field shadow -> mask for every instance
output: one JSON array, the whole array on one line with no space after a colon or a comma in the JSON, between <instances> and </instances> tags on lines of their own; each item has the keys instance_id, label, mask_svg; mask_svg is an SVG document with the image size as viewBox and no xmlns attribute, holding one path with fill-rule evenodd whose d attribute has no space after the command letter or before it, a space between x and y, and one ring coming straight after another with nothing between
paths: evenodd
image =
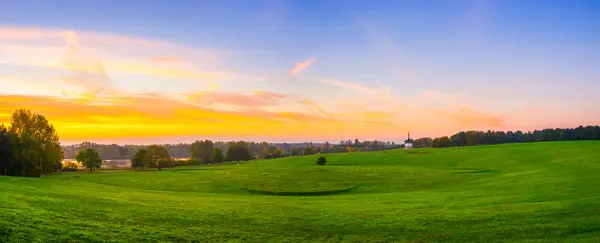
<instances>
[{"instance_id":1,"label":"field shadow","mask_svg":"<svg viewBox=\"0 0 600 243\"><path fill-rule=\"evenodd\" d=\"M318 191L274 191L262 190L246 188L245 189L249 192L253 194L256 194L272 196L323 196L330 195L343 194L348 193L356 189L359 186L352 186L345 188L336 190Z\"/></svg>"}]
</instances>

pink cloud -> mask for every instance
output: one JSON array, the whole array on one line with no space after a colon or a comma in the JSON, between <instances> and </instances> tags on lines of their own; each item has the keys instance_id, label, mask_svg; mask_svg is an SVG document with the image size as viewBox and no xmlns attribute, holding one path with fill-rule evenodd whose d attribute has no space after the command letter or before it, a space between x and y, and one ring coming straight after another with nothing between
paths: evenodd
<instances>
[{"instance_id":1,"label":"pink cloud","mask_svg":"<svg viewBox=\"0 0 600 243\"><path fill-rule=\"evenodd\" d=\"M148 61L153 62L185 62L186 60L182 58L166 56L158 56L156 57L152 57L148 59Z\"/></svg>"},{"instance_id":2,"label":"pink cloud","mask_svg":"<svg viewBox=\"0 0 600 243\"><path fill-rule=\"evenodd\" d=\"M309 100L303 100L302 102L307 105L319 112L321 114L325 116L325 117L329 117L330 115L323 109L315 103Z\"/></svg>"},{"instance_id":3,"label":"pink cloud","mask_svg":"<svg viewBox=\"0 0 600 243\"><path fill-rule=\"evenodd\" d=\"M448 111L440 110L432 110L434 114L451 120L461 125L466 126L471 126L491 128L500 128L505 127L506 121L502 118L498 116L488 113L475 110L469 107L463 106L457 111L452 112Z\"/></svg>"},{"instance_id":4,"label":"pink cloud","mask_svg":"<svg viewBox=\"0 0 600 243\"><path fill-rule=\"evenodd\" d=\"M359 93L371 95L386 95L390 92L390 88L386 87L382 88L374 88L362 85L341 80L339 80L331 78L321 78L320 81L321 82L326 84L335 86L351 90Z\"/></svg>"},{"instance_id":5,"label":"pink cloud","mask_svg":"<svg viewBox=\"0 0 600 243\"><path fill-rule=\"evenodd\" d=\"M289 71L289 72L291 75L295 75L302 71L314 62L316 59L311 57L305 61L300 63L296 63L294 68Z\"/></svg>"},{"instance_id":6,"label":"pink cloud","mask_svg":"<svg viewBox=\"0 0 600 243\"><path fill-rule=\"evenodd\" d=\"M207 91L187 96L192 103L209 106L216 105L230 105L238 108L247 109L254 109L277 105L286 97L285 95L271 92L261 91L255 91L251 93L242 94L238 93L230 93L215 91Z\"/></svg>"}]
</instances>

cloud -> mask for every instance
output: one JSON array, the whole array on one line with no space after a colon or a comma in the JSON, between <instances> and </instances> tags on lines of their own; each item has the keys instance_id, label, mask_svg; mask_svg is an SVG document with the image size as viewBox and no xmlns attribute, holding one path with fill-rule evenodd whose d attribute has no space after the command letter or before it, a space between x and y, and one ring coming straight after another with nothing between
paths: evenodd
<instances>
[{"instance_id":1,"label":"cloud","mask_svg":"<svg viewBox=\"0 0 600 243\"><path fill-rule=\"evenodd\" d=\"M419 91L417 100L425 107L422 108L428 110L439 119L448 120L453 122L464 128L472 128L476 127L481 128L498 128L506 126L506 121L499 116L486 112L480 111L473 107L478 103L474 100L470 99L466 95L459 93L449 93L438 90L424 90L420 92Z\"/></svg>"},{"instance_id":2,"label":"cloud","mask_svg":"<svg viewBox=\"0 0 600 243\"><path fill-rule=\"evenodd\" d=\"M58 34L65 40L68 45L66 55L63 64L68 67L73 72L60 78L61 81L67 85L65 86L79 88L78 94L87 97L93 97L102 92L116 93L120 91L113 87L102 63L98 60L94 58L87 59L79 53L80 48L79 39L76 32L69 30ZM64 94L68 94L70 91L63 91Z\"/></svg>"},{"instance_id":3,"label":"cloud","mask_svg":"<svg viewBox=\"0 0 600 243\"><path fill-rule=\"evenodd\" d=\"M315 103L309 100L303 100L302 102L307 105L314 109L324 116L329 118L330 116L325 110L320 107Z\"/></svg>"},{"instance_id":4,"label":"cloud","mask_svg":"<svg viewBox=\"0 0 600 243\"><path fill-rule=\"evenodd\" d=\"M339 80L331 78L319 78L320 82L330 85L331 85L347 89L354 91L358 93L370 95L386 95L390 92L390 88L389 87L379 88L373 88L355 83L347 82L348 81Z\"/></svg>"},{"instance_id":5,"label":"cloud","mask_svg":"<svg viewBox=\"0 0 600 243\"><path fill-rule=\"evenodd\" d=\"M155 56L157 57L152 57L148 59L148 61L153 62L186 62L186 60L181 58L176 57L162 56Z\"/></svg>"},{"instance_id":6,"label":"cloud","mask_svg":"<svg viewBox=\"0 0 600 243\"><path fill-rule=\"evenodd\" d=\"M443 100L447 101L449 100L458 101L462 99L463 95L462 94L452 93L448 93L442 92L438 90L424 90L418 93L421 99L431 100L440 101L438 100Z\"/></svg>"},{"instance_id":7,"label":"cloud","mask_svg":"<svg viewBox=\"0 0 600 243\"><path fill-rule=\"evenodd\" d=\"M289 71L289 72L291 75L295 75L302 71L314 62L316 59L311 57L305 61L300 63L296 63L294 68Z\"/></svg>"},{"instance_id":8,"label":"cloud","mask_svg":"<svg viewBox=\"0 0 600 243\"><path fill-rule=\"evenodd\" d=\"M61 29L21 28L0 27L0 57L5 57L0 62L15 65L91 72L91 69L98 69L91 62L101 63L102 68L106 73L125 74L132 74L188 81L261 81L265 79L244 72L228 70L217 67L222 55L220 50L207 49L177 45L165 42L112 34ZM35 39L35 41L21 41L24 39ZM81 65L84 61L91 64ZM78 61L72 61L76 57Z\"/></svg>"},{"instance_id":9,"label":"cloud","mask_svg":"<svg viewBox=\"0 0 600 243\"><path fill-rule=\"evenodd\" d=\"M501 128L506 126L506 121L500 117L495 115L479 111L474 110L469 107L462 107L457 110L453 112L444 110L432 110L435 114L443 118L449 119L463 126L477 127L490 128Z\"/></svg>"},{"instance_id":10,"label":"cloud","mask_svg":"<svg viewBox=\"0 0 600 243\"><path fill-rule=\"evenodd\" d=\"M231 93L215 91L204 91L195 94L189 95L188 100L193 103L205 106L224 105L233 107L237 109L257 109L277 105L286 97L285 95L271 92L261 91L255 91L243 94L237 93Z\"/></svg>"},{"instance_id":11,"label":"cloud","mask_svg":"<svg viewBox=\"0 0 600 243\"><path fill-rule=\"evenodd\" d=\"M129 45L144 46L159 47L170 46L166 42L147 40L139 38L111 34L107 33L78 31L88 45ZM73 31L68 29L50 28L5 27L0 27L0 39L37 39L42 38L63 37Z\"/></svg>"}]
</instances>

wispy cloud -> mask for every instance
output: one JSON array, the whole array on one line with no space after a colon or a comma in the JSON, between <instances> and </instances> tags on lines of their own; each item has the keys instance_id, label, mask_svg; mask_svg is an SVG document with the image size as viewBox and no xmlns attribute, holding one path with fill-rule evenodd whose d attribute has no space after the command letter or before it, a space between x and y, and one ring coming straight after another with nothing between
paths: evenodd
<instances>
[{"instance_id":1,"label":"wispy cloud","mask_svg":"<svg viewBox=\"0 0 600 243\"><path fill-rule=\"evenodd\" d=\"M446 118L459 124L464 127L487 128L501 128L506 126L506 121L500 117L492 114L475 110L469 107L462 107L456 111L438 110L433 110L433 112L443 118Z\"/></svg>"},{"instance_id":2,"label":"wispy cloud","mask_svg":"<svg viewBox=\"0 0 600 243\"><path fill-rule=\"evenodd\" d=\"M171 45L166 42L156 41L139 38L105 33L78 31L80 35L82 35L85 42L89 45L128 45L162 47ZM39 28L17 27L0 27L0 39L26 39L49 38L54 38L66 35L67 34L74 30L54 28Z\"/></svg>"},{"instance_id":3,"label":"wispy cloud","mask_svg":"<svg viewBox=\"0 0 600 243\"><path fill-rule=\"evenodd\" d=\"M303 100L302 102L307 105L314 109L326 117L330 117L330 115L323 109L315 103L313 101L307 100Z\"/></svg>"},{"instance_id":4,"label":"wispy cloud","mask_svg":"<svg viewBox=\"0 0 600 243\"><path fill-rule=\"evenodd\" d=\"M312 57L303 62L297 63L296 63L294 68L289 71L289 72L291 75L295 75L307 68L310 65L317 59Z\"/></svg>"},{"instance_id":5,"label":"wispy cloud","mask_svg":"<svg viewBox=\"0 0 600 243\"><path fill-rule=\"evenodd\" d=\"M389 87L379 88L374 88L355 83L335 79L331 78L320 78L319 81L326 84L335 86L351 90L359 93L371 95L386 95L390 92L390 88Z\"/></svg>"},{"instance_id":6,"label":"wispy cloud","mask_svg":"<svg viewBox=\"0 0 600 243\"><path fill-rule=\"evenodd\" d=\"M180 58L176 57L164 56L158 56L149 58L148 57L148 61L153 62L184 62L187 60Z\"/></svg>"},{"instance_id":7,"label":"wispy cloud","mask_svg":"<svg viewBox=\"0 0 600 243\"><path fill-rule=\"evenodd\" d=\"M220 58L216 51L192 47L187 47L160 41L149 40L140 38L102 33L59 29L19 28L0 27L0 56L5 57L0 62L15 65L91 72L91 69L98 69L92 65L80 65L86 58L88 63L94 62L100 63L105 73L132 74L180 80L225 81L264 81L262 77L235 70L229 70L215 66ZM21 41L24 39L35 39L35 41ZM74 61L75 55L78 61Z\"/></svg>"},{"instance_id":8,"label":"wispy cloud","mask_svg":"<svg viewBox=\"0 0 600 243\"><path fill-rule=\"evenodd\" d=\"M285 95L271 92L261 91L255 91L247 93L231 93L215 91L202 91L188 96L189 101L195 104L203 105L208 107L222 105L227 105L242 110L262 108L279 104L286 97Z\"/></svg>"}]
</instances>

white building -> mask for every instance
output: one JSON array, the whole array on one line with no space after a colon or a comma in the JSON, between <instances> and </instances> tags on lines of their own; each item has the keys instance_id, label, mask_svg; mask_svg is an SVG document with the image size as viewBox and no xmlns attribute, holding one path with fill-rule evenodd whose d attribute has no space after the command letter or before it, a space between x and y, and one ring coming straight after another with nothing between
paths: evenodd
<instances>
[{"instance_id":1,"label":"white building","mask_svg":"<svg viewBox=\"0 0 600 243\"><path fill-rule=\"evenodd\" d=\"M413 147L413 141L410 137L410 131L408 134L408 139L403 142L405 142L404 147L406 149L412 149Z\"/></svg>"}]
</instances>

